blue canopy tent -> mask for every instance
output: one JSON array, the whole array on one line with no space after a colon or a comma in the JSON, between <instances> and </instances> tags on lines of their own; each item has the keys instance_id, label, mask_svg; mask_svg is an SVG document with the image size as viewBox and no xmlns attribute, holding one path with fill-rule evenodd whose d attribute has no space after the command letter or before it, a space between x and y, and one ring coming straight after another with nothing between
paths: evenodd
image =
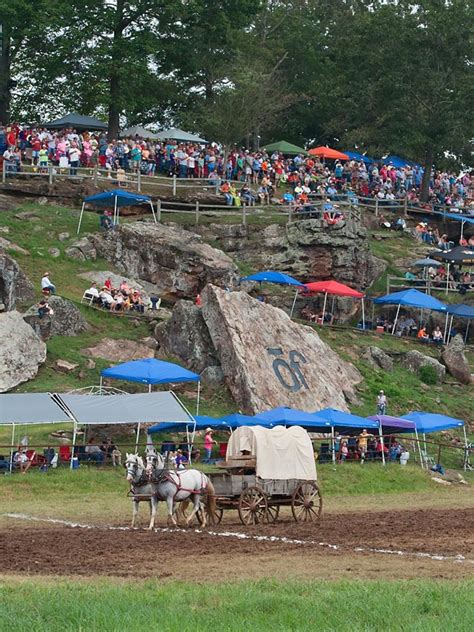
<instances>
[{"instance_id":1,"label":"blue canopy tent","mask_svg":"<svg viewBox=\"0 0 474 632\"><path fill-rule=\"evenodd\" d=\"M363 154L357 153L359 152L348 151L344 150L343 153L347 155L351 160L355 160L359 162L363 162L367 165L372 164L376 161L375 160Z\"/></svg>"},{"instance_id":2,"label":"blue canopy tent","mask_svg":"<svg viewBox=\"0 0 474 632\"><path fill-rule=\"evenodd\" d=\"M412 288L380 297L373 300L373 304L392 305L398 305L398 307L392 331L392 336L395 332L401 306L407 306L443 312L447 313L446 305L434 297ZM445 337L446 339L447 327L447 317L446 320Z\"/></svg>"},{"instance_id":3,"label":"blue canopy tent","mask_svg":"<svg viewBox=\"0 0 474 632\"><path fill-rule=\"evenodd\" d=\"M120 189L113 189L84 198L80 214L77 232L79 234L86 203L102 207L109 207L114 209L113 220L113 225L118 225L119 221L119 211L120 207L144 204L149 204L152 212L155 223L157 221L151 198L148 196L130 192Z\"/></svg>"},{"instance_id":4,"label":"blue canopy tent","mask_svg":"<svg viewBox=\"0 0 474 632\"><path fill-rule=\"evenodd\" d=\"M472 216L467 216L460 213L442 213L442 216L451 219L456 220L461 222L461 239L463 236L464 228L464 224L466 223L470 223L474 224L474 217Z\"/></svg>"},{"instance_id":5,"label":"blue canopy tent","mask_svg":"<svg viewBox=\"0 0 474 632\"><path fill-rule=\"evenodd\" d=\"M278 407L273 409L265 411L256 415L254 420L259 420L274 425L278 425L293 426L297 425L307 429L320 429L326 427L330 428L331 424L325 420L317 418L314 414L299 410L286 407Z\"/></svg>"},{"instance_id":6,"label":"blue canopy tent","mask_svg":"<svg viewBox=\"0 0 474 632\"><path fill-rule=\"evenodd\" d=\"M461 304L456 304L452 305L447 305L447 312L451 315L451 319L448 332L447 341L449 341L451 334L454 317L463 318L468 320L465 335L465 342L467 342L468 334L469 333L470 319L474 318L474 307L469 305Z\"/></svg>"},{"instance_id":7,"label":"blue canopy tent","mask_svg":"<svg viewBox=\"0 0 474 632\"><path fill-rule=\"evenodd\" d=\"M176 364L152 358L147 358L119 364L101 371L100 386L102 387L103 378L119 379L127 381L136 382L148 385L150 393L152 385L162 384L194 382L198 383L196 414L199 412L200 390L200 376Z\"/></svg>"},{"instance_id":8,"label":"blue canopy tent","mask_svg":"<svg viewBox=\"0 0 474 632\"><path fill-rule=\"evenodd\" d=\"M241 281L256 281L261 283L265 282L286 285L297 287L290 314L290 318L292 317L298 293L298 287L303 287L305 285L292 277L281 272L266 270L241 278Z\"/></svg>"},{"instance_id":9,"label":"blue canopy tent","mask_svg":"<svg viewBox=\"0 0 474 632\"><path fill-rule=\"evenodd\" d=\"M421 165L409 160L400 157L396 155L389 155L384 158L382 158L381 162L386 165L391 165L396 168L401 168L409 166L413 167L422 168Z\"/></svg>"},{"instance_id":10,"label":"blue canopy tent","mask_svg":"<svg viewBox=\"0 0 474 632\"><path fill-rule=\"evenodd\" d=\"M257 417L245 415L238 413L231 413L233 414L226 415L220 418L219 422L226 425L233 430L239 427L246 426L266 425L257 419Z\"/></svg>"},{"instance_id":11,"label":"blue canopy tent","mask_svg":"<svg viewBox=\"0 0 474 632\"><path fill-rule=\"evenodd\" d=\"M203 416L196 415L194 418L195 422L195 430L204 430L209 427L213 429L219 429L228 430L228 425L220 420L213 417L203 415ZM173 432L182 430L182 423L166 422L162 423L155 424L147 429L147 434L153 434L161 432ZM194 423L190 424L194 427Z\"/></svg>"},{"instance_id":12,"label":"blue canopy tent","mask_svg":"<svg viewBox=\"0 0 474 632\"><path fill-rule=\"evenodd\" d=\"M335 448L335 441L334 430L337 429L341 431L349 431L355 428L370 429L378 430L383 442L380 425L377 422L369 420L359 416L336 409L330 408L327 408L314 412L312 416L316 419L327 423L331 427L332 459L334 463L336 459ZM385 465L385 458L382 450L382 460Z\"/></svg>"},{"instance_id":13,"label":"blue canopy tent","mask_svg":"<svg viewBox=\"0 0 474 632\"><path fill-rule=\"evenodd\" d=\"M468 447L468 443L465 424L463 420L436 413L431 413L420 411L413 411L406 415L403 415L402 418L414 422L417 431L422 432L425 440L426 438L426 434L454 428L463 428L466 451ZM425 443L425 454L426 452L426 441Z\"/></svg>"}]
</instances>

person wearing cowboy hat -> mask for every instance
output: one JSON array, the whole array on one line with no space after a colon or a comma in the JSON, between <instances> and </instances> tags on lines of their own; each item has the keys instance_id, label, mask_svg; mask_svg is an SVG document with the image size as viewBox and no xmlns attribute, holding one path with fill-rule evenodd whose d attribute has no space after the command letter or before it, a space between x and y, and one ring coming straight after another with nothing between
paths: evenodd
<instances>
[{"instance_id":1,"label":"person wearing cowboy hat","mask_svg":"<svg viewBox=\"0 0 474 632\"><path fill-rule=\"evenodd\" d=\"M214 444L217 445L218 443L217 441L213 439L212 435L213 431L210 427L208 427L205 432L204 443L205 454L205 458L206 460L210 460L212 455L212 448Z\"/></svg>"},{"instance_id":2,"label":"person wearing cowboy hat","mask_svg":"<svg viewBox=\"0 0 474 632\"><path fill-rule=\"evenodd\" d=\"M54 284L50 281L49 272L45 272L41 280L41 285L42 291L46 291L52 294L56 294L56 288Z\"/></svg>"}]
</instances>

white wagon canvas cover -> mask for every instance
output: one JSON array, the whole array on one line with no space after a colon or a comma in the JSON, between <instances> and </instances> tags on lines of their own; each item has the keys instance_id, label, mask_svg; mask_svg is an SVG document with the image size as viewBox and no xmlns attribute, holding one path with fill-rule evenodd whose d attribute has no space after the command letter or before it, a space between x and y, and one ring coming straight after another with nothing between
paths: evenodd
<instances>
[{"instance_id":1,"label":"white wagon canvas cover","mask_svg":"<svg viewBox=\"0 0 474 632\"><path fill-rule=\"evenodd\" d=\"M245 426L237 429L232 433L227 446L226 460L230 461L234 457L241 457L243 453L249 453L256 458L256 475L263 479L286 480L290 479L315 481L317 479L316 468L312 444L308 434L304 429L298 426L287 428L279 426L270 429L259 426Z\"/></svg>"}]
</instances>

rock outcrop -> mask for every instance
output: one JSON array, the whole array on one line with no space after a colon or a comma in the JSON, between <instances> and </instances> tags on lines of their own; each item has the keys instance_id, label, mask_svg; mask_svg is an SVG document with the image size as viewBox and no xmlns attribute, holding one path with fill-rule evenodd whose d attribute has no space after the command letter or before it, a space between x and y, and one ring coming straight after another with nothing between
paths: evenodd
<instances>
[{"instance_id":1,"label":"rock outcrop","mask_svg":"<svg viewBox=\"0 0 474 632\"><path fill-rule=\"evenodd\" d=\"M145 358L150 358L154 356L154 350L147 345L144 341L140 341L123 339L119 339L103 338L100 342L93 346L81 350L81 354L91 357L105 359L111 362L118 363L130 361Z\"/></svg>"},{"instance_id":2,"label":"rock outcrop","mask_svg":"<svg viewBox=\"0 0 474 632\"><path fill-rule=\"evenodd\" d=\"M469 363L464 353L464 344L462 336L458 334L450 342L442 354L442 359L449 373L459 381L464 384L470 384L472 381L472 377Z\"/></svg>"},{"instance_id":3,"label":"rock outcrop","mask_svg":"<svg viewBox=\"0 0 474 632\"><path fill-rule=\"evenodd\" d=\"M344 361L329 347L324 343L312 328L295 323L281 310L270 305L261 303L243 292L228 292L209 284L202 293L202 314L220 362L226 383L238 405L247 413L252 414L277 406L289 406L310 411L328 406L347 410L346 400L355 398L354 386L362 377L352 365Z\"/></svg>"},{"instance_id":4,"label":"rock outcrop","mask_svg":"<svg viewBox=\"0 0 474 632\"><path fill-rule=\"evenodd\" d=\"M389 372L393 370L393 359L386 353L378 347L374 346L369 346L365 351L362 356L372 367L383 370Z\"/></svg>"},{"instance_id":5,"label":"rock outcrop","mask_svg":"<svg viewBox=\"0 0 474 632\"><path fill-rule=\"evenodd\" d=\"M48 300L49 304L53 311L53 316L46 316L40 319L37 313L37 307L33 306L25 313L24 318L27 323L31 326L42 340L46 340L55 335L66 336L75 336L87 330L88 326L87 322L78 308L70 300L57 296L51 296Z\"/></svg>"},{"instance_id":6,"label":"rock outcrop","mask_svg":"<svg viewBox=\"0 0 474 632\"><path fill-rule=\"evenodd\" d=\"M442 382L445 376L446 370L444 366L439 361L432 357L425 355L418 351L414 350L407 353L402 357L401 362L402 366L414 373L418 373L422 367L429 366L433 368L436 373L438 382Z\"/></svg>"},{"instance_id":7,"label":"rock outcrop","mask_svg":"<svg viewBox=\"0 0 474 632\"><path fill-rule=\"evenodd\" d=\"M0 339L2 343L0 347L0 392L6 392L18 385L35 377L39 367L46 359L46 345L23 319L22 315L16 311L0 314Z\"/></svg>"},{"instance_id":8,"label":"rock outcrop","mask_svg":"<svg viewBox=\"0 0 474 632\"><path fill-rule=\"evenodd\" d=\"M0 249L0 301L5 307L6 311L14 310L19 302L25 302L33 299L35 295L35 291L32 284L23 272L17 262L8 254Z\"/></svg>"},{"instance_id":9,"label":"rock outcrop","mask_svg":"<svg viewBox=\"0 0 474 632\"><path fill-rule=\"evenodd\" d=\"M167 322L165 327L156 329L157 338L159 345L159 355L172 356L184 362L190 370L200 373L208 367L220 365L207 327L200 308L189 301L182 300L175 304L171 317Z\"/></svg>"},{"instance_id":10,"label":"rock outcrop","mask_svg":"<svg viewBox=\"0 0 474 632\"><path fill-rule=\"evenodd\" d=\"M123 225L111 234L100 234L90 235L88 239L93 251L110 262L129 276L147 281L155 285L162 298L174 301L181 298L194 298L206 284L213 283L221 286L234 287L239 281L239 272L232 260L223 252L203 242L199 235L179 228L146 222L137 222ZM86 248L82 243L80 250L84 255Z\"/></svg>"}]
</instances>

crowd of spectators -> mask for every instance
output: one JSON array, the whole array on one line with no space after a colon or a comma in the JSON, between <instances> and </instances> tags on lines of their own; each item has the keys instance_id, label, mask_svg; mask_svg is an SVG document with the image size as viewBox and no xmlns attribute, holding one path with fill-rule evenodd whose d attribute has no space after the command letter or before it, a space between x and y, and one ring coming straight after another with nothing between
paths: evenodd
<instances>
[{"instance_id":1,"label":"crowd of spectators","mask_svg":"<svg viewBox=\"0 0 474 632\"><path fill-rule=\"evenodd\" d=\"M106 170L123 184L127 173L158 174L183 178L204 178L223 187L221 190L228 204L267 202L275 196L284 203L307 204L311 195L334 201L348 196L378 199L380 204L390 206L398 199L406 198L410 204L419 204L419 194L424 171L420 166L408 164L402 167L381 162L369 163L355 160L326 162L317 157L305 155L285 156L279 152L251 151L235 147L229 152L213 144L205 146L194 143L183 143L172 140L156 142L139 137L118 139L109 142L104 133L78 132L71 128L53 132L44 128L30 128L13 124L6 128L0 125L0 152L12 170L20 169L24 162L42 171L50 165L76 176L78 167L97 167ZM469 172L458 173L433 170L430 180L430 203L460 210L466 208L472 198L473 180Z\"/></svg>"},{"instance_id":2,"label":"crowd of spectators","mask_svg":"<svg viewBox=\"0 0 474 632\"><path fill-rule=\"evenodd\" d=\"M105 281L103 286L99 289L96 282L93 282L89 288L85 291L84 296L97 306L115 312L127 312L132 311L140 313L144 313L145 309L145 302L142 297L141 292L137 289L131 288L126 280L122 280L118 288L114 288L111 277L108 277Z\"/></svg>"}]
</instances>

